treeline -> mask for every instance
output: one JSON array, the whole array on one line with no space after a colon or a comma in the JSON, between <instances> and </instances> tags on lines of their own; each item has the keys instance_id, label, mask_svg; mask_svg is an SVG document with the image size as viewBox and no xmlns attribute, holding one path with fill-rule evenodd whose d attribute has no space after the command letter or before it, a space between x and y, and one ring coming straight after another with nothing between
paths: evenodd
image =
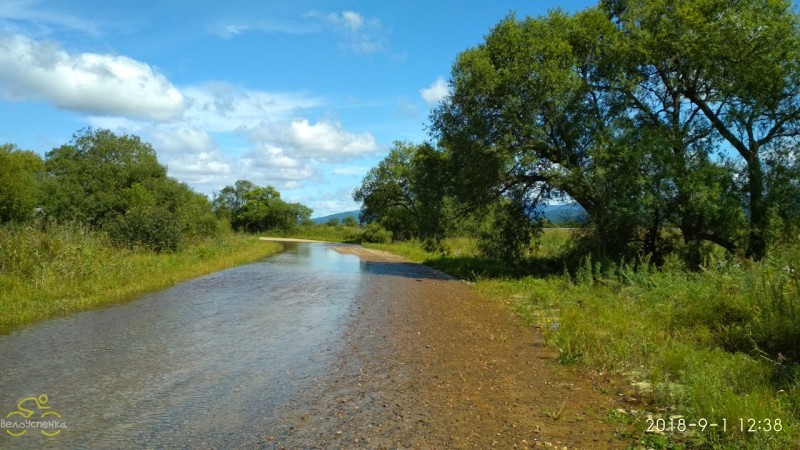
<instances>
[{"instance_id":1,"label":"treeline","mask_svg":"<svg viewBox=\"0 0 800 450\"><path fill-rule=\"evenodd\" d=\"M703 1L603 0L597 6L570 15L557 10L543 17L519 19L511 14L495 26L480 45L458 54L450 76L450 94L431 114L432 143L396 143L387 157L367 175L353 197L363 203L362 221L380 223L398 238L418 238L434 249L445 236L462 233L479 236L484 255L512 261L523 260L540 225L538 210L543 202L572 198L587 211L588 223L577 248L601 258L618 259L646 256L659 265L668 254L681 254L689 267L697 267L711 247L759 261L773 244L797 238L800 222L800 18L789 1Z\"/></svg>"},{"instance_id":2,"label":"treeline","mask_svg":"<svg viewBox=\"0 0 800 450\"><path fill-rule=\"evenodd\" d=\"M113 245L151 250L158 252L178 250L184 242L214 237L232 226L236 230L258 232L274 228L284 230L308 221L312 211L305 206L283 202L278 192L271 186L259 187L248 181L240 181L225 188L210 201L205 195L195 192L187 185L167 176L167 168L158 162L156 153L151 145L132 135L117 135L108 130L85 129L78 132L69 143L47 152L43 158L34 152L19 149L13 144L0 145L0 224L25 224L45 227L55 224L78 224L106 236Z\"/></svg>"}]
</instances>

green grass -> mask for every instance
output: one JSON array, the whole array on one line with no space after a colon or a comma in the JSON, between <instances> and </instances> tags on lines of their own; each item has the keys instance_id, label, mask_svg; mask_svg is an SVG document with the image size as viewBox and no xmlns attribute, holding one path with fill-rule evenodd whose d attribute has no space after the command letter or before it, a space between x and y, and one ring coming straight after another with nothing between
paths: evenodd
<instances>
[{"instance_id":1,"label":"green grass","mask_svg":"<svg viewBox=\"0 0 800 450\"><path fill-rule=\"evenodd\" d=\"M178 252L157 254L147 251L122 249L109 245L105 237L78 226L54 226L46 232L30 227L0 227L0 333L8 332L19 325L129 299L141 293L160 289L182 281L229 267L255 261L280 251L282 247L278 244L260 241L256 237L232 234L225 234L214 240L201 241L188 244Z\"/></svg>"},{"instance_id":2,"label":"green grass","mask_svg":"<svg viewBox=\"0 0 800 450\"><path fill-rule=\"evenodd\" d=\"M350 227L342 225L331 226L329 225L310 225L299 227L291 231L271 231L265 234L271 237L299 238L332 242L339 242L356 243L360 241L361 236L363 229L359 227Z\"/></svg>"},{"instance_id":3,"label":"green grass","mask_svg":"<svg viewBox=\"0 0 800 450\"><path fill-rule=\"evenodd\" d=\"M716 260L712 257L705 269L697 273L686 272L678 259L671 259L658 270L641 261L635 264L600 264L587 258L577 267L567 268L568 230L546 230L526 262L515 268L478 257L474 241L467 239L447 240L444 253L426 253L417 242L367 245L442 269L460 278L473 281L478 291L509 306L528 323L541 328L549 344L559 349L561 363L575 365L588 372L612 374L630 394L644 401L641 413L628 419L639 433L629 436L633 445L648 448L800 448L800 245L776 249L762 262ZM681 414L689 424L705 418L709 423L727 423L727 431L709 427L703 432L688 430L663 436L646 433L648 412L655 418ZM742 419L747 430L748 419L781 421L781 431L741 432Z\"/></svg>"}]
</instances>

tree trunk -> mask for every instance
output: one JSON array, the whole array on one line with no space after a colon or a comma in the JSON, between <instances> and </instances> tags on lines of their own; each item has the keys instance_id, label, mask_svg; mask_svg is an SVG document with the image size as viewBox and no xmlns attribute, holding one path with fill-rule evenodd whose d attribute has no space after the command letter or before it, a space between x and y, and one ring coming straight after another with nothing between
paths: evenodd
<instances>
[{"instance_id":1,"label":"tree trunk","mask_svg":"<svg viewBox=\"0 0 800 450\"><path fill-rule=\"evenodd\" d=\"M746 252L746 256L755 260L761 260L766 254L767 239L766 237L769 223L765 199L764 198L764 188L763 171L758 153L758 149L751 149L750 157L747 161L748 167L748 186L750 213L750 226L748 247Z\"/></svg>"}]
</instances>

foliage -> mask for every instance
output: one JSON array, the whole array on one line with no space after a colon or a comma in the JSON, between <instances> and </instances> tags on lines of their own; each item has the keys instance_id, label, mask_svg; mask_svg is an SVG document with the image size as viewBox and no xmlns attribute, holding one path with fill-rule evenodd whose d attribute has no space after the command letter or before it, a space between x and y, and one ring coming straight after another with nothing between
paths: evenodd
<instances>
[{"instance_id":1,"label":"foliage","mask_svg":"<svg viewBox=\"0 0 800 450\"><path fill-rule=\"evenodd\" d=\"M537 230L533 221L526 210L520 207L520 202L507 200L495 203L490 210L489 219L485 221L479 232L478 248L484 256L504 261L508 263L520 263L526 258L528 249L534 234Z\"/></svg>"},{"instance_id":2,"label":"foliage","mask_svg":"<svg viewBox=\"0 0 800 450\"><path fill-rule=\"evenodd\" d=\"M76 134L71 142L47 153L45 163L46 174L42 182L42 203L44 212L51 219L62 222L77 221L108 232L116 244L131 247L141 247L156 251L176 251L185 239L214 236L218 231L217 222L211 211L211 206L206 197L193 191L185 184L166 176L166 167L159 164L154 149L136 136L118 136L107 130L86 129Z\"/></svg>"},{"instance_id":3,"label":"foliage","mask_svg":"<svg viewBox=\"0 0 800 450\"><path fill-rule=\"evenodd\" d=\"M720 0L679 1L669 7L659 1L610 0L602 2L608 14L629 42L639 73L654 73L661 81L655 83L660 92L671 95L677 100L690 102L696 113L717 132L715 139L721 139L734 149L747 169L743 172L745 198L750 216L747 255L759 259L765 255L769 220L763 165L764 152L800 135L800 20L789 1L768 1L750 0L732 3Z\"/></svg>"},{"instance_id":4,"label":"foliage","mask_svg":"<svg viewBox=\"0 0 800 450\"><path fill-rule=\"evenodd\" d=\"M361 240L368 243L381 243L385 244L391 242L393 237L391 231L387 230L380 225L376 223L372 223L367 225L364 229Z\"/></svg>"},{"instance_id":5,"label":"foliage","mask_svg":"<svg viewBox=\"0 0 800 450\"><path fill-rule=\"evenodd\" d=\"M397 239L410 238L417 235L419 231L419 215L417 199L413 184L413 161L417 148L414 144L402 142L395 142L388 155L375 167L368 172L361 184L353 193L354 200L362 203L360 218L361 223L370 223L377 222L393 233Z\"/></svg>"},{"instance_id":6,"label":"foliage","mask_svg":"<svg viewBox=\"0 0 800 450\"><path fill-rule=\"evenodd\" d=\"M19 150L12 144L0 145L0 223L13 221L22 222L33 218L39 195L39 188L38 177L44 169L43 161L38 155L30 151Z\"/></svg>"},{"instance_id":7,"label":"foliage","mask_svg":"<svg viewBox=\"0 0 800 450\"><path fill-rule=\"evenodd\" d=\"M42 200L45 211L49 216L61 221L77 220L98 228L127 211L126 191L134 186L157 180L166 180L166 168L158 163L154 148L137 137L126 135L118 136L107 130L85 129L76 134L70 143L46 153L45 165L47 176L44 181L44 196Z\"/></svg>"},{"instance_id":8,"label":"foliage","mask_svg":"<svg viewBox=\"0 0 800 450\"><path fill-rule=\"evenodd\" d=\"M771 153L766 160L767 174L767 202L770 206L769 212L770 218L770 226L769 230L772 234L770 241L774 243L790 242L800 236L800 146L796 142Z\"/></svg>"},{"instance_id":9,"label":"foliage","mask_svg":"<svg viewBox=\"0 0 800 450\"><path fill-rule=\"evenodd\" d=\"M342 219L341 223L343 226L350 227L356 227L359 225L358 221L355 217L351 216L347 216Z\"/></svg>"},{"instance_id":10,"label":"foliage","mask_svg":"<svg viewBox=\"0 0 800 450\"><path fill-rule=\"evenodd\" d=\"M299 203L287 203L280 198L280 193L272 186L259 187L249 181L239 180L232 186L227 186L219 193L214 196L213 207L217 217L229 219L234 229L253 233L274 230L288 231L298 226L310 223L311 209Z\"/></svg>"},{"instance_id":11,"label":"foliage","mask_svg":"<svg viewBox=\"0 0 800 450\"><path fill-rule=\"evenodd\" d=\"M361 223L379 223L391 232L396 240L419 238L435 240L439 239L445 234L444 225L447 221L444 215L443 204L446 195L444 179L446 175L440 153L427 143L417 145L406 142L395 142L389 154L374 168L370 170L353 194L354 200L362 203Z\"/></svg>"},{"instance_id":12,"label":"foliage","mask_svg":"<svg viewBox=\"0 0 800 450\"><path fill-rule=\"evenodd\" d=\"M673 243L664 240L666 230L679 229L686 247L685 254L691 267L699 266L701 242L710 241L735 253L743 249L756 259L764 257L771 205L775 197L765 193L770 182L763 168L764 156L777 168L791 161L782 151L800 131L800 27L788 1L739 1L734 8L720 0L665 2L617 0L571 15L555 11L544 17L520 20L510 15L493 28L482 44L459 54L451 74L451 96L432 113L432 129L448 165L448 194L476 209L503 198L519 202L523 209L554 196L566 195L579 203L587 212L596 236L597 249L605 258L650 253L656 262L662 262ZM742 166L726 158L732 148L741 159Z\"/></svg>"},{"instance_id":13,"label":"foliage","mask_svg":"<svg viewBox=\"0 0 800 450\"><path fill-rule=\"evenodd\" d=\"M106 227L113 242L133 248L138 247L149 249L157 252L178 250L181 237L180 228L175 216L171 214L163 207L149 206L138 206L128 209L125 215L115 217Z\"/></svg>"},{"instance_id":14,"label":"foliage","mask_svg":"<svg viewBox=\"0 0 800 450\"><path fill-rule=\"evenodd\" d=\"M245 180L237 180L233 186L226 186L218 193L214 195L212 206L214 213L218 217L232 221L234 213L238 213L241 208L244 204L246 200L245 195L257 187L251 181Z\"/></svg>"}]
</instances>

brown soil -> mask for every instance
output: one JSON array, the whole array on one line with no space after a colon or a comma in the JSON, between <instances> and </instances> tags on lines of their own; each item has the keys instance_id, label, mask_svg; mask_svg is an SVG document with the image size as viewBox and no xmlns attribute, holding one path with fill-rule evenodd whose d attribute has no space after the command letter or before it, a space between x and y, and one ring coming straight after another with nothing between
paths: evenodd
<instances>
[{"instance_id":1,"label":"brown soil","mask_svg":"<svg viewBox=\"0 0 800 450\"><path fill-rule=\"evenodd\" d=\"M372 279L364 285L346 336L346 348L328 377L317 380L286 409L284 425L263 435L262 446L283 448L625 448L627 443L614 436L619 425L605 421L609 410L619 406L613 396L599 394L590 380L557 362L558 352L545 346L537 332L524 324L504 306L487 300L464 283L436 270L406 262L396 256L355 246L337 246L338 251L359 255L366 263Z\"/></svg>"}]
</instances>

